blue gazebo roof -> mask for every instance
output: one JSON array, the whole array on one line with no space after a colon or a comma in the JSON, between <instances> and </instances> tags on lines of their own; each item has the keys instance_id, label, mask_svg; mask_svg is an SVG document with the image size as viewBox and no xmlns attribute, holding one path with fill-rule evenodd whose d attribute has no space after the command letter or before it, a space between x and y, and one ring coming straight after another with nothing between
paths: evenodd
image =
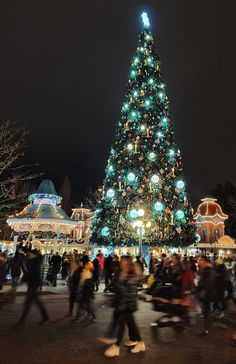
<instances>
[{"instance_id":1,"label":"blue gazebo roof","mask_svg":"<svg viewBox=\"0 0 236 364\"><path fill-rule=\"evenodd\" d=\"M36 193L41 194L49 194L58 195L56 191L54 183L50 180L48 179L44 179L40 184L36 192Z\"/></svg>"}]
</instances>

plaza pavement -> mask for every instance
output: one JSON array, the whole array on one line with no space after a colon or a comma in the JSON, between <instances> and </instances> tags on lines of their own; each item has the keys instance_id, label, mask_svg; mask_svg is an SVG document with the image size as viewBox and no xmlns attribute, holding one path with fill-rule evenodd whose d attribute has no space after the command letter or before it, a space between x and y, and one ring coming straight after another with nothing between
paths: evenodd
<instances>
[{"instance_id":1,"label":"plaza pavement","mask_svg":"<svg viewBox=\"0 0 236 364\"><path fill-rule=\"evenodd\" d=\"M67 287L60 284L57 288L44 287L42 298L48 310L50 317L50 322L42 326L37 324L40 319L37 309L33 306L25 326L21 328L13 328L12 326L19 318L22 309L25 287L19 287L15 303L5 305L0 312L0 364L99 364L113 361L117 364L125 363L136 364L217 364L236 364L236 349L229 340L230 335L236 331L236 316L234 312L229 313L225 319L216 321L208 338L199 337L202 323L200 318L196 326L187 328L185 332L176 337L172 336L169 329L162 331L161 340L154 337L150 324L158 317L158 313L152 310L152 306L148 303L140 302L136 317L143 337L147 347L146 353L136 354L131 354L126 348L122 347L120 357L111 359L104 358L103 353L106 347L96 339L103 334L109 322L112 310L109 308L108 299L101 291L96 294L96 306L98 319L94 324L84 320L80 323L73 323L64 317L67 311Z\"/></svg>"}]
</instances>

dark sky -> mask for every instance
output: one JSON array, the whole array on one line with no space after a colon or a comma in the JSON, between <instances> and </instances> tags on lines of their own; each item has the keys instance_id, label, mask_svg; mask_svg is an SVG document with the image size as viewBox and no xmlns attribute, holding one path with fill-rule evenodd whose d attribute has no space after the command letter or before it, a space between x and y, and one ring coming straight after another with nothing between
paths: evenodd
<instances>
[{"instance_id":1,"label":"dark sky","mask_svg":"<svg viewBox=\"0 0 236 364\"><path fill-rule=\"evenodd\" d=\"M217 182L231 181L236 184L236 23L236 0L157 0L153 1L123 0L80 0L12 1L1 1L0 10L0 119L16 120L30 130L28 153L32 161L39 163L46 177L53 179L58 187L65 174L69 175L73 188L74 202L78 203L88 187L96 188L103 178L105 166L124 94L130 61L137 45L137 35L140 29L140 12L145 9L149 12L157 50L162 63L162 71L170 100L170 106L176 133L183 156L186 180L194 203L214 187Z\"/></svg>"}]
</instances>

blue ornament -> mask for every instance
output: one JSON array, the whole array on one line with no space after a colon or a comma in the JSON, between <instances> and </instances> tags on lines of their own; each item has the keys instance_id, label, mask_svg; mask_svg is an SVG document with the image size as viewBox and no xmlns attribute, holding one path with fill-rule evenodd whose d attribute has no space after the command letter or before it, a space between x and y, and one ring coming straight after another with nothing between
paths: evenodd
<instances>
[{"instance_id":1,"label":"blue ornament","mask_svg":"<svg viewBox=\"0 0 236 364\"><path fill-rule=\"evenodd\" d=\"M185 185L183 181L182 180L178 180L180 181L177 181L176 185L178 189L183 189Z\"/></svg>"},{"instance_id":2,"label":"blue ornament","mask_svg":"<svg viewBox=\"0 0 236 364\"><path fill-rule=\"evenodd\" d=\"M110 229L108 227L104 227L103 229L102 227L101 234L103 237L106 237L110 235Z\"/></svg>"},{"instance_id":3,"label":"blue ornament","mask_svg":"<svg viewBox=\"0 0 236 364\"><path fill-rule=\"evenodd\" d=\"M137 218L138 214L137 210L133 209L132 209L129 214L130 218L133 219Z\"/></svg>"},{"instance_id":4,"label":"blue ornament","mask_svg":"<svg viewBox=\"0 0 236 364\"><path fill-rule=\"evenodd\" d=\"M108 189L107 193L106 194L108 198L113 198L115 195L115 191L112 189Z\"/></svg>"},{"instance_id":5,"label":"blue ornament","mask_svg":"<svg viewBox=\"0 0 236 364\"><path fill-rule=\"evenodd\" d=\"M136 177L134 173L132 172L130 172L127 176L127 178L128 182L133 183L134 182Z\"/></svg>"},{"instance_id":6,"label":"blue ornament","mask_svg":"<svg viewBox=\"0 0 236 364\"><path fill-rule=\"evenodd\" d=\"M184 219L185 215L183 211L181 210L177 210L175 214L177 220L180 220Z\"/></svg>"},{"instance_id":7,"label":"blue ornament","mask_svg":"<svg viewBox=\"0 0 236 364\"><path fill-rule=\"evenodd\" d=\"M162 203L158 201L158 203L157 201L154 205L154 209L159 212L163 210L163 204Z\"/></svg>"}]
</instances>

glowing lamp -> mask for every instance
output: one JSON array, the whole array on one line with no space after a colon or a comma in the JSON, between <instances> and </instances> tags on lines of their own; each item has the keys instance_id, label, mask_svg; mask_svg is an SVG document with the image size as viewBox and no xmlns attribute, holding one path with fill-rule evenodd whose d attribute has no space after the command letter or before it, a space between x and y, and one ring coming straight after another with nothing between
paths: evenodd
<instances>
[{"instance_id":1,"label":"glowing lamp","mask_svg":"<svg viewBox=\"0 0 236 364\"><path fill-rule=\"evenodd\" d=\"M148 83L152 85L154 82L155 81L151 78L152 79L149 79Z\"/></svg>"},{"instance_id":2,"label":"glowing lamp","mask_svg":"<svg viewBox=\"0 0 236 364\"><path fill-rule=\"evenodd\" d=\"M177 210L175 214L176 218L176 219L180 220L184 219L185 215L183 211L181 210Z\"/></svg>"},{"instance_id":3,"label":"glowing lamp","mask_svg":"<svg viewBox=\"0 0 236 364\"><path fill-rule=\"evenodd\" d=\"M110 231L108 227L104 227L103 229L102 227L101 234L103 237L106 237L110 235Z\"/></svg>"},{"instance_id":4,"label":"glowing lamp","mask_svg":"<svg viewBox=\"0 0 236 364\"><path fill-rule=\"evenodd\" d=\"M137 213L138 213L138 216L143 217L145 215L145 211L143 209L139 209Z\"/></svg>"},{"instance_id":5,"label":"glowing lamp","mask_svg":"<svg viewBox=\"0 0 236 364\"><path fill-rule=\"evenodd\" d=\"M108 189L107 193L106 194L108 198L113 198L115 195L115 191L112 189Z\"/></svg>"},{"instance_id":6,"label":"glowing lamp","mask_svg":"<svg viewBox=\"0 0 236 364\"><path fill-rule=\"evenodd\" d=\"M131 183L134 182L136 177L134 173L132 172L130 172L127 176L128 183L129 182Z\"/></svg>"},{"instance_id":7,"label":"glowing lamp","mask_svg":"<svg viewBox=\"0 0 236 364\"><path fill-rule=\"evenodd\" d=\"M145 100L145 106L148 107L149 107L151 103L150 100Z\"/></svg>"},{"instance_id":8,"label":"glowing lamp","mask_svg":"<svg viewBox=\"0 0 236 364\"><path fill-rule=\"evenodd\" d=\"M160 179L158 175L153 175L151 178L151 182L155 184L159 182Z\"/></svg>"},{"instance_id":9,"label":"glowing lamp","mask_svg":"<svg viewBox=\"0 0 236 364\"><path fill-rule=\"evenodd\" d=\"M169 155L170 157L174 157L175 153L176 152L172 149L169 150Z\"/></svg>"},{"instance_id":10,"label":"glowing lamp","mask_svg":"<svg viewBox=\"0 0 236 364\"><path fill-rule=\"evenodd\" d=\"M146 129L145 125L141 125L140 127L141 131L145 131Z\"/></svg>"},{"instance_id":11,"label":"glowing lamp","mask_svg":"<svg viewBox=\"0 0 236 364\"><path fill-rule=\"evenodd\" d=\"M134 97L137 97L138 95L138 91L134 91L133 94Z\"/></svg>"},{"instance_id":12,"label":"glowing lamp","mask_svg":"<svg viewBox=\"0 0 236 364\"><path fill-rule=\"evenodd\" d=\"M183 181L182 180L178 180L180 181L177 181L176 185L178 189L183 189L185 185Z\"/></svg>"},{"instance_id":13,"label":"glowing lamp","mask_svg":"<svg viewBox=\"0 0 236 364\"><path fill-rule=\"evenodd\" d=\"M133 150L133 146L130 142L127 146L127 148L130 152L131 151Z\"/></svg>"},{"instance_id":14,"label":"glowing lamp","mask_svg":"<svg viewBox=\"0 0 236 364\"><path fill-rule=\"evenodd\" d=\"M111 164L108 168L108 169L111 173L114 169L112 165Z\"/></svg>"}]
</instances>

